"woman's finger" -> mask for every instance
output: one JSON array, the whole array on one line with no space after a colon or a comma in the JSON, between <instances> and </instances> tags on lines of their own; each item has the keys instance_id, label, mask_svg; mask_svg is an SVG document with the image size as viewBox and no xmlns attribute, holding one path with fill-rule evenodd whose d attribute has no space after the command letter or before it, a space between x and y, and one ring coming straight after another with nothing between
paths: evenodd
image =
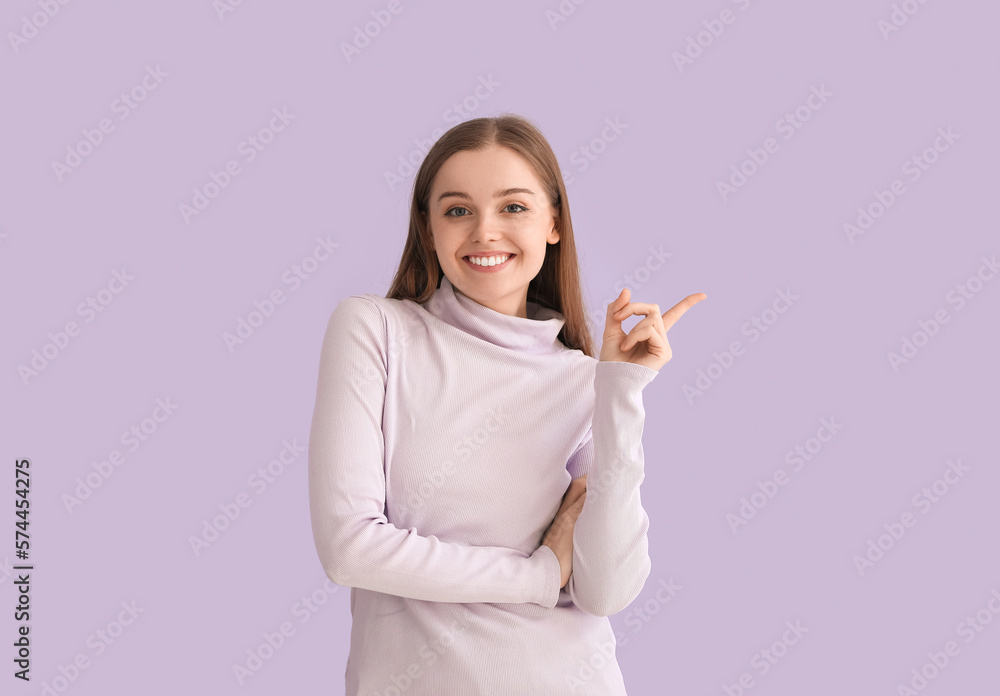
<instances>
[{"instance_id":1,"label":"woman's finger","mask_svg":"<svg viewBox=\"0 0 1000 696\"><path fill-rule=\"evenodd\" d=\"M637 324L620 345L620 350L627 352L640 342L647 341L647 349L650 353L666 355L669 347L667 341L666 334L657 327L650 326L640 327Z\"/></svg>"},{"instance_id":2,"label":"woman's finger","mask_svg":"<svg viewBox=\"0 0 1000 696\"><path fill-rule=\"evenodd\" d=\"M575 499L578 492L586 488L586 473L582 476L573 480L564 495L564 500L568 498Z\"/></svg>"},{"instance_id":3,"label":"woman's finger","mask_svg":"<svg viewBox=\"0 0 1000 696\"><path fill-rule=\"evenodd\" d=\"M652 333L656 333L662 337L666 337L666 330L663 324L662 316L657 311L638 322L628 333L620 345L623 351L633 346L640 340L645 340Z\"/></svg>"},{"instance_id":4,"label":"woman's finger","mask_svg":"<svg viewBox=\"0 0 1000 696\"><path fill-rule=\"evenodd\" d=\"M663 314L664 329L669 330L686 311L699 302L707 298L706 293L696 293L686 297Z\"/></svg>"},{"instance_id":5,"label":"woman's finger","mask_svg":"<svg viewBox=\"0 0 1000 696\"><path fill-rule=\"evenodd\" d=\"M696 293L686 297L664 313L660 313L658 304L648 303L630 302L611 314L611 318L617 322L625 321L629 316L641 314L648 317L655 316L663 320L665 330L667 330L690 308L707 297L706 293Z\"/></svg>"},{"instance_id":6,"label":"woman's finger","mask_svg":"<svg viewBox=\"0 0 1000 696\"><path fill-rule=\"evenodd\" d=\"M611 315L617 321L623 321L633 315L661 316L658 304L651 303L629 302Z\"/></svg>"}]
</instances>

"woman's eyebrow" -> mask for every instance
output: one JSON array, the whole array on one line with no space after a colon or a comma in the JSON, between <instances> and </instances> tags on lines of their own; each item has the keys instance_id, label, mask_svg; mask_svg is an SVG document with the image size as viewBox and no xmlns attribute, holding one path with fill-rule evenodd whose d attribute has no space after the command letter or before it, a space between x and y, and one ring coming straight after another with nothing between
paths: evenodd
<instances>
[{"instance_id":1,"label":"woman's eyebrow","mask_svg":"<svg viewBox=\"0 0 1000 696\"><path fill-rule=\"evenodd\" d=\"M501 189L494 194L494 198L502 198L517 193L522 193L533 196L536 194L528 188L513 188ZM437 200L439 202L447 197L456 197L471 200L470 196L463 192L449 191L441 194Z\"/></svg>"}]
</instances>

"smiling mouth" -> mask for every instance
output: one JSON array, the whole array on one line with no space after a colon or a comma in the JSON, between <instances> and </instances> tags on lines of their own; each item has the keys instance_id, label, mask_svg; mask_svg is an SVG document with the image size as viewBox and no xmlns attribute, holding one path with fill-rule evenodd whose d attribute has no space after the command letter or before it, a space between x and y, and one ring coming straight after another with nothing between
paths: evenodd
<instances>
[{"instance_id":1,"label":"smiling mouth","mask_svg":"<svg viewBox=\"0 0 1000 696\"><path fill-rule=\"evenodd\" d=\"M485 256L487 257L479 256L466 256L462 258L469 264L481 268L492 268L504 265L516 256L515 254L499 254L501 255ZM506 257L502 263L477 263L471 259L475 258L482 259L502 258Z\"/></svg>"}]
</instances>

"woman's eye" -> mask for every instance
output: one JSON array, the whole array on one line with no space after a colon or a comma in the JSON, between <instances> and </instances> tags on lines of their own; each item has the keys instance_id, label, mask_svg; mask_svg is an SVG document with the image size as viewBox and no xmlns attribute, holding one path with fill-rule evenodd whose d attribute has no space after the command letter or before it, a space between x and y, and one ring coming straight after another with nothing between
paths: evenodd
<instances>
[{"instance_id":1,"label":"woman's eye","mask_svg":"<svg viewBox=\"0 0 1000 696\"><path fill-rule=\"evenodd\" d=\"M444 216L461 217L466 217L469 210L461 206L456 206L445 212ZM528 209L521 204L513 203L514 204L509 204L503 209L509 212L516 213L526 212ZM466 212L460 215L453 213L460 210ZM518 208L521 210L508 210L511 208Z\"/></svg>"}]
</instances>

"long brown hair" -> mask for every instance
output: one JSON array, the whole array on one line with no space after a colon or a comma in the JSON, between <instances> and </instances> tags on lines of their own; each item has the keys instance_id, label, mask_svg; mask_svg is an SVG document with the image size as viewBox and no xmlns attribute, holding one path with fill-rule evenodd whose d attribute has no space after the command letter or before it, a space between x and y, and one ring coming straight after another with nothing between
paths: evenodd
<instances>
[{"instance_id":1,"label":"long brown hair","mask_svg":"<svg viewBox=\"0 0 1000 696\"><path fill-rule=\"evenodd\" d=\"M526 118L513 114L503 114L496 117L475 118L456 125L441 136L426 155L415 177L410 214L409 229L401 260L386 297L392 299L408 299L422 304L430 298L438 287L443 273L436 255L430 245L431 239L426 223L432 182L443 163L456 152L481 149L493 145L509 148L525 159L533 169L545 189L555 216L560 238L555 244L547 244L543 264L537 276L529 282L527 300L559 312L565 317L565 324L558 337L563 344L572 349L578 349L590 357L595 357L593 341L581 292L579 268L567 195L560 168L550 145L537 127Z\"/></svg>"}]
</instances>

